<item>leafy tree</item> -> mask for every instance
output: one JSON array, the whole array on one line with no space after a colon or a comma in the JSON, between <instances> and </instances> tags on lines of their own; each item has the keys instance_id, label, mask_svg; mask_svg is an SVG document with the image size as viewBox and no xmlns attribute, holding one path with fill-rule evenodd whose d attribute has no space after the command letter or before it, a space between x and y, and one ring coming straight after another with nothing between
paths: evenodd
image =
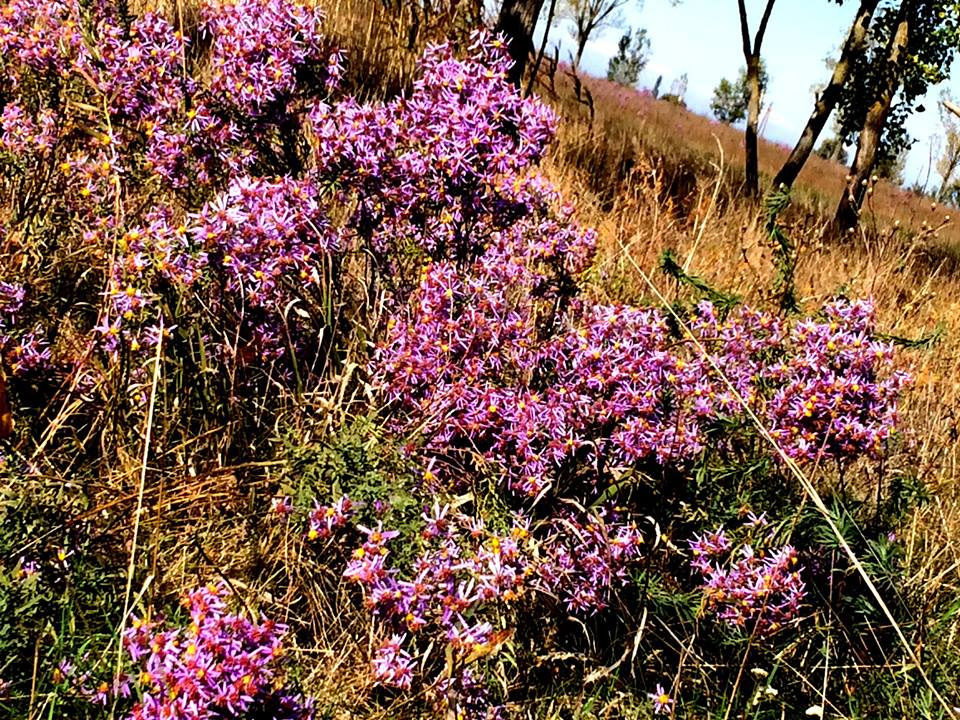
<instances>
[{"instance_id":1,"label":"leafy tree","mask_svg":"<svg viewBox=\"0 0 960 720\"><path fill-rule=\"evenodd\" d=\"M722 78L716 87L710 105L711 110L715 117L722 122L729 124L737 123L746 117L748 98L743 97L745 88L731 82L726 78Z\"/></svg>"},{"instance_id":2,"label":"leafy tree","mask_svg":"<svg viewBox=\"0 0 960 720\"><path fill-rule=\"evenodd\" d=\"M869 27L880 0L861 0L858 9L843 45L839 59L831 64L831 76L826 86L817 93L813 111L796 144L774 180L774 187L791 186L799 174L815 145L829 117L840 100L847 85L855 61L864 51L867 45ZM840 141L838 147L842 148L844 142ZM838 4L842 4L843 0L835 0Z\"/></svg>"},{"instance_id":3,"label":"leafy tree","mask_svg":"<svg viewBox=\"0 0 960 720\"><path fill-rule=\"evenodd\" d=\"M746 69L742 67L740 74L734 83L724 77L714 90L714 94L710 104L711 110L717 119L728 124L733 124L746 119L750 98L750 90L748 82ZM769 82L769 77L764 64L760 63L760 82L761 104L763 95Z\"/></svg>"},{"instance_id":4,"label":"leafy tree","mask_svg":"<svg viewBox=\"0 0 960 720\"><path fill-rule=\"evenodd\" d=\"M571 34L576 44L576 53L573 59L573 65L575 69L579 67L586 43L599 31L618 25L622 19L622 10L629 5L642 6L642 0L562 0L560 8L559 17L572 22Z\"/></svg>"},{"instance_id":5,"label":"leafy tree","mask_svg":"<svg viewBox=\"0 0 960 720\"><path fill-rule=\"evenodd\" d=\"M838 105L841 134L845 139L857 134L857 150L849 173L851 180L838 205L835 220L837 227L842 230L856 225L869 176L873 173L876 165L897 157L913 143L905 128L905 123L930 85L944 80L960 43L960 3L956 0L903 0L880 8L866 48L853 62L850 79Z\"/></svg>"},{"instance_id":6,"label":"leafy tree","mask_svg":"<svg viewBox=\"0 0 960 720\"><path fill-rule=\"evenodd\" d=\"M625 86L632 86L636 84L643 69L647 63L650 46L650 42L645 29L639 29L634 32L629 30L620 39L617 53L609 61L607 72L607 79Z\"/></svg>"}]
</instances>

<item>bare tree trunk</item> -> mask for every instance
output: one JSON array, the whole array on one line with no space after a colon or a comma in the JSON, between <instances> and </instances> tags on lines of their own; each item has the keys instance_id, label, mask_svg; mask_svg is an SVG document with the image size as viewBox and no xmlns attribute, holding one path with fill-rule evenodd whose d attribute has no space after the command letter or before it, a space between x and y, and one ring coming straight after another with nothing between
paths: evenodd
<instances>
[{"instance_id":1,"label":"bare tree trunk","mask_svg":"<svg viewBox=\"0 0 960 720\"><path fill-rule=\"evenodd\" d=\"M853 60L865 48L868 28L880 0L862 0L856 17L851 27L828 85L818 97L813 111L795 147L774 180L773 187L792 186L812 151L829 117L840 98L850 72ZM838 142L837 154L841 151L841 146Z\"/></svg>"},{"instance_id":2,"label":"bare tree trunk","mask_svg":"<svg viewBox=\"0 0 960 720\"><path fill-rule=\"evenodd\" d=\"M534 51L533 34L544 0L503 0L495 28L496 32L506 34L508 41L508 51L514 63L508 76L511 82L519 88L529 56Z\"/></svg>"},{"instance_id":3,"label":"bare tree trunk","mask_svg":"<svg viewBox=\"0 0 960 720\"><path fill-rule=\"evenodd\" d=\"M937 198L940 203L947 200L951 190L950 182L960 164L960 134L948 125L945 141L944 155L936 166L941 179L941 183ZM944 100L941 104L950 112L960 118L960 107L948 100Z\"/></svg>"},{"instance_id":4,"label":"bare tree trunk","mask_svg":"<svg viewBox=\"0 0 960 720\"><path fill-rule=\"evenodd\" d=\"M579 70L580 65L586 44L595 27L594 23L588 18L584 17L577 19L576 39L577 45L576 54L573 61L573 67L575 71Z\"/></svg>"},{"instance_id":5,"label":"bare tree trunk","mask_svg":"<svg viewBox=\"0 0 960 720\"><path fill-rule=\"evenodd\" d=\"M552 25L557 3L557 0L551 0L549 7L540 47L536 56L524 96L529 97L532 93L533 89L538 78L539 70L544 55L550 29Z\"/></svg>"},{"instance_id":6,"label":"bare tree trunk","mask_svg":"<svg viewBox=\"0 0 960 720\"><path fill-rule=\"evenodd\" d=\"M958 117L960 117L960 106L948 100L944 100L942 103L946 109Z\"/></svg>"},{"instance_id":7,"label":"bare tree trunk","mask_svg":"<svg viewBox=\"0 0 960 720\"><path fill-rule=\"evenodd\" d=\"M840 200L835 217L835 224L839 230L844 231L857 225L859 218L859 212L874 165L881 138L894 96L901 82L901 60L909 41L910 23L914 2L910 0L903 0L898 16L897 26L888 44L884 70L885 78L877 96L868 108L863 127L859 135L857 150L849 174L849 183Z\"/></svg>"},{"instance_id":8,"label":"bare tree trunk","mask_svg":"<svg viewBox=\"0 0 960 720\"><path fill-rule=\"evenodd\" d=\"M941 176L941 184L937 196L938 202L945 202L951 191L951 180L957 169L960 165L960 145L955 144L953 147L948 147L945 152L944 161ZM949 136L947 142L950 143Z\"/></svg>"},{"instance_id":9,"label":"bare tree trunk","mask_svg":"<svg viewBox=\"0 0 960 720\"><path fill-rule=\"evenodd\" d=\"M576 53L573 60L573 68L575 71L579 69L580 64L585 47L585 41L582 42L578 41Z\"/></svg>"},{"instance_id":10,"label":"bare tree trunk","mask_svg":"<svg viewBox=\"0 0 960 720\"><path fill-rule=\"evenodd\" d=\"M747 14L744 0L738 0L743 50L747 68L747 81L750 92L745 140L745 167L746 185L745 190L748 197L755 199L759 196L758 139L757 129L759 120L761 91L760 78L760 50L767 25L775 0L768 0L756 35L751 44Z\"/></svg>"},{"instance_id":11,"label":"bare tree trunk","mask_svg":"<svg viewBox=\"0 0 960 720\"><path fill-rule=\"evenodd\" d=\"M760 98L761 94L760 79L760 66L759 57L754 55L748 59L747 70L747 83L750 93L745 134L745 170L746 190L749 197L756 198L759 193L758 146L758 125L760 110Z\"/></svg>"}]
</instances>

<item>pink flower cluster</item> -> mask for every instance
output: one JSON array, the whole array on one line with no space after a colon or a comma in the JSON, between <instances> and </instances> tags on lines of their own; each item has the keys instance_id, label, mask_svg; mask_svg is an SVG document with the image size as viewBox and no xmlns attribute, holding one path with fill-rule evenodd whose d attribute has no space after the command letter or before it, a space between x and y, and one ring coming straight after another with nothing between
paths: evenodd
<instances>
[{"instance_id":1,"label":"pink flower cluster","mask_svg":"<svg viewBox=\"0 0 960 720\"><path fill-rule=\"evenodd\" d=\"M68 72L72 61L77 58L84 46L82 27L75 22L79 16L79 3L74 0L10 0L0 11L0 47L6 72L15 85L26 81L30 72L45 74L62 75Z\"/></svg>"},{"instance_id":2,"label":"pink flower cluster","mask_svg":"<svg viewBox=\"0 0 960 720\"><path fill-rule=\"evenodd\" d=\"M530 550L531 537L527 522L517 518L510 533L504 535L487 531L481 519L451 512L447 506L435 505L432 510L424 513L423 550L413 562L409 577L403 577L399 569L391 566L387 544L400 534L396 531L358 526L367 538L353 555L344 575L363 589L366 605L390 634L377 650L373 660L374 673L380 684L400 689L410 689L418 669L424 676L419 680L439 680L440 665L424 665L431 645L439 641L448 648L458 667L464 666L473 653L493 640L495 609L516 602L535 582ZM455 713L464 708L449 707ZM427 684L436 690L435 681Z\"/></svg>"},{"instance_id":3,"label":"pink flower cluster","mask_svg":"<svg viewBox=\"0 0 960 720\"><path fill-rule=\"evenodd\" d=\"M614 590L627 584L630 578L628 572L640 559L644 539L635 522L622 517L622 511L604 507L598 512L581 516L570 512L558 514L549 524L548 534L540 543L541 558L538 567L538 589L562 599L567 610L576 615L590 615L607 608Z\"/></svg>"},{"instance_id":4,"label":"pink flower cluster","mask_svg":"<svg viewBox=\"0 0 960 720\"><path fill-rule=\"evenodd\" d=\"M333 105L319 104L310 115L316 138L318 171L337 182L338 202L355 207L347 227L379 254L384 274L402 272L403 253L426 254L429 258L460 263L473 261L490 243L505 244L499 234L525 233L530 242L540 230L544 247L570 236L568 218L551 219L552 192L538 179L529 181L525 172L542 157L555 128L555 116L537 100L524 100L504 78L510 62L500 41L479 33L474 35L467 59L457 59L449 45L432 47L423 59L423 71L411 94L388 103L360 105L350 100ZM521 251L525 256L540 245L536 244Z\"/></svg>"},{"instance_id":5,"label":"pink flower cluster","mask_svg":"<svg viewBox=\"0 0 960 720\"><path fill-rule=\"evenodd\" d=\"M300 173L309 164L301 124L306 109L335 91L341 60L320 34L321 12L287 0L243 0L202 4L200 28L206 56L198 59L183 36L165 19L151 12L127 22L112 3L65 0L13 0L0 10L0 79L13 93L0 118L0 153L13 178L43 182L49 202L45 206L62 232L97 260L110 259L108 301L90 338L112 357L127 350L141 361L157 338L161 320L167 329L191 316L216 316L235 331L241 315L244 338L260 358L274 359L298 339L281 317L303 284L316 284L318 266L336 244L326 219L330 207L313 180L289 176L264 179L256 174L273 166ZM48 331L38 327L33 336L3 342L6 355L19 348L11 363L20 368L37 366ZM149 186L152 200L120 209L121 199Z\"/></svg>"},{"instance_id":6,"label":"pink flower cluster","mask_svg":"<svg viewBox=\"0 0 960 720\"><path fill-rule=\"evenodd\" d=\"M329 506L319 504L309 513L307 536L308 540L326 539L332 537L334 533L345 528L355 511L356 504L351 501L347 496L343 496Z\"/></svg>"},{"instance_id":7,"label":"pink flower cluster","mask_svg":"<svg viewBox=\"0 0 960 720\"><path fill-rule=\"evenodd\" d=\"M896 425L897 400L908 376L893 368L892 347L874 337L870 303L838 301L825 307L826 321L803 320L791 326L769 314L744 307L721 322L711 304L701 304L691 323L691 331L710 356L706 358L692 342L671 334L665 318L656 310L610 306L583 307L574 303L564 317L544 329L537 296L522 290L527 277L520 260L503 261L467 274L448 264L431 264L409 306L395 318L375 364L376 375L395 408L398 432L419 428L425 440L418 450L424 463L442 469L442 479L454 485L471 468L469 459L476 450L504 475L511 491L533 497L572 476L587 475L595 485L609 470L647 463L681 468L703 450L707 431L723 419L743 416L742 399L765 423L788 454L807 462L830 457L846 462L864 454L875 455Z\"/></svg>"},{"instance_id":8,"label":"pink flower cluster","mask_svg":"<svg viewBox=\"0 0 960 720\"><path fill-rule=\"evenodd\" d=\"M18 283L0 282L0 355L6 360L7 366L15 377L48 369L51 361L51 351L40 326L36 326L29 330L18 328L18 318L24 308L26 297L26 288Z\"/></svg>"},{"instance_id":9,"label":"pink flower cluster","mask_svg":"<svg viewBox=\"0 0 960 720\"><path fill-rule=\"evenodd\" d=\"M221 107L228 108L243 121L262 118L275 112L278 106L284 114L297 92L304 86L305 74L313 70L312 82L320 81L327 91L335 89L340 73L339 55L331 53L322 39L322 13L318 7L272 0L220 0L204 5L201 33L211 40L209 93Z\"/></svg>"},{"instance_id":10,"label":"pink flower cluster","mask_svg":"<svg viewBox=\"0 0 960 720\"><path fill-rule=\"evenodd\" d=\"M243 324L249 327L250 339L263 360L279 357L296 337L288 333L293 320L283 312L287 303L320 285L319 269L335 248L336 238L332 235L319 199L319 191L309 182L283 178L272 181L242 176L232 180L226 190L204 206L192 223L191 233L205 260L208 274L223 274L223 298L235 298L237 307L230 307L231 302L214 300L219 307L226 305L224 316L241 318L245 313L249 315Z\"/></svg>"},{"instance_id":11,"label":"pink flower cluster","mask_svg":"<svg viewBox=\"0 0 960 720\"><path fill-rule=\"evenodd\" d=\"M787 322L770 313L747 307L736 308L728 317L722 319L712 303L706 301L699 304L690 320L691 331L711 357L713 362L730 384L710 382L701 386L697 401L709 415L737 416L744 411L736 396L748 403L756 411L763 412L761 399L769 382L771 365L784 355L788 332Z\"/></svg>"},{"instance_id":12,"label":"pink flower cluster","mask_svg":"<svg viewBox=\"0 0 960 720\"><path fill-rule=\"evenodd\" d=\"M512 630L495 631L494 621L523 598L559 598L567 611L587 616L607 607L615 590L628 582L628 571L639 559L643 540L635 523L627 521L619 510L603 509L595 513L566 513L536 525L517 515L508 534L488 531L481 518L455 512L437 504L423 515L422 550L405 572L390 563L389 543L400 535L399 531L358 525L366 540L353 554L343 576L362 587L366 604L387 634L371 660L375 677L384 686L408 691L418 681L450 710L465 713L465 717L485 717L490 705L483 687L483 676L470 667L473 661L494 650L497 644L512 635ZM445 694L439 673L444 669L427 659L439 643L454 660L456 671L449 680L459 688L455 695ZM345 517L333 507L321 509L323 518ZM311 538L319 521L311 513ZM451 708L449 697L458 699Z\"/></svg>"},{"instance_id":13,"label":"pink flower cluster","mask_svg":"<svg viewBox=\"0 0 960 720\"><path fill-rule=\"evenodd\" d=\"M99 42L96 55L74 69L87 73L107 102L109 111L116 117L142 122L147 121L163 122L171 115L179 112L185 99L183 71L185 58L185 43L181 34L173 29L165 19L150 12L132 23L128 31L116 17L104 12L98 23ZM187 83L187 91L193 91L193 83Z\"/></svg>"},{"instance_id":14,"label":"pink flower cluster","mask_svg":"<svg viewBox=\"0 0 960 720\"><path fill-rule=\"evenodd\" d=\"M766 408L772 435L792 457L802 460L832 459L842 461L862 455L877 457L882 453L883 445L897 424L897 401L910 376L894 368L893 344L876 339L873 305L866 301L832 303L824 307L826 321L803 320L793 327L785 344L784 358L770 369L770 374L777 387Z\"/></svg>"},{"instance_id":15,"label":"pink flower cluster","mask_svg":"<svg viewBox=\"0 0 960 720\"><path fill-rule=\"evenodd\" d=\"M26 295L26 290L22 284L18 283L4 282L0 282L0 329L6 329L15 327L17 323L17 317L23 307Z\"/></svg>"},{"instance_id":16,"label":"pink flower cluster","mask_svg":"<svg viewBox=\"0 0 960 720\"><path fill-rule=\"evenodd\" d=\"M734 627L762 635L769 635L798 620L805 593L805 586L800 577L802 571L795 549L789 545L773 547L774 532L763 532L751 543L742 543L736 550L722 528L697 537L689 543L692 555L691 566L702 576L707 608L721 620ZM751 530L761 530L767 526L767 521L762 516L747 523L745 527Z\"/></svg>"},{"instance_id":17,"label":"pink flower cluster","mask_svg":"<svg viewBox=\"0 0 960 720\"><path fill-rule=\"evenodd\" d=\"M310 705L284 687L280 663L286 626L268 619L252 620L229 612L226 589L210 585L193 591L184 600L192 622L189 626L165 629L161 623L135 618L123 640L130 659L139 667L138 686L142 696L128 717L132 720L200 720L224 717L270 717L279 720L302 720L313 716Z\"/></svg>"},{"instance_id":18,"label":"pink flower cluster","mask_svg":"<svg viewBox=\"0 0 960 720\"><path fill-rule=\"evenodd\" d=\"M29 156L32 152L42 157L48 155L56 141L58 130L54 113L48 109L38 112L36 119L15 102L10 102L3 109L0 119L0 149L15 156Z\"/></svg>"}]
</instances>

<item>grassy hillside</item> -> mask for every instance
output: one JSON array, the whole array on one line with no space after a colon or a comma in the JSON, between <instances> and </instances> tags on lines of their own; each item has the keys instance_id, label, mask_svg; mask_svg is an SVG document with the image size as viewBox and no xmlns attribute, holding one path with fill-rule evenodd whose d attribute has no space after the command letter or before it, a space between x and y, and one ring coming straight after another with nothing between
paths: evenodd
<instances>
[{"instance_id":1,"label":"grassy hillside","mask_svg":"<svg viewBox=\"0 0 960 720\"><path fill-rule=\"evenodd\" d=\"M0 353L9 407L0 409L0 718L580 718L951 718L960 702L958 424L960 385L960 280L949 212L880 182L861 230L837 239L827 229L846 169L812 157L791 201L754 206L740 198L741 133L665 102L600 81L542 70L533 100L522 101L502 80L502 48L474 35L483 4L323 0L324 19L296 0L237 0L229 4L130 3L130 15L42 0L18 0L0 14L0 93L5 121L0 158ZM771 176L788 150L764 142L760 169Z\"/></svg>"},{"instance_id":2,"label":"grassy hillside","mask_svg":"<svg viewBox=\"0 0 960 720\"><path fill-rule=\"evenodd\" d=\"M657 100L647 93L634 91L602 79L582 78L593 104L593 120L591 124L586 91L581 94L582 102L576 103L569 69L562 65L552 80L544 73L537 88L563 107L577 131L602 136L607 144L615 147L622 144L624 157L629 158L636 154L656 159L666 166L691 169L701 176L714 175L714 166L722 167L731 192L736 193L742 179L743 133L738 129L694 113L669 101ZM955 240L948 216L951 209L931 207L931 203L886 181L879 181L871 194L865 214L866 227L874 231L886 229L898 222L911 232L918 232L927 227L937 227L939 237L948 242ZM847 168L813 155L805 165L794 191L794 201L810 212L827 216L832 213L846 184ZM788 156L790 148L761 139L759 150L759 170L769 183Z\"/></svg>"}]
</instances>

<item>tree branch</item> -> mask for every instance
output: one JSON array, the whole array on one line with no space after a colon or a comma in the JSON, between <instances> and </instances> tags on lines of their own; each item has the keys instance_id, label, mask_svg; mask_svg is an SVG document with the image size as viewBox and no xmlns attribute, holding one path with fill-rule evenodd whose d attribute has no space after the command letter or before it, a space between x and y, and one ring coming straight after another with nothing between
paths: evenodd
<instances>
[{"instance_id":1,"label":"tree branch","mask_svg":"<svg viewBox=\"0 0 960 720\"><path fill-rule=\"evenodd\" d=\"M745 0L738 0L739 13L743 50L745 60L749 62L749 60L752 54L750 36Z\"/></svg>"},{"instance_id":2,"label":"tree branch","mask_svg":"<svg viewBox=\"0 0 960 720\"><path fill-rule=\"evenodd\" d=\"M753 55L759 55L763 39L772 10L775 0L768 0L767 4L764 11L758 31L753 44ZM741 7L743 6L741 2Z\"/></svg>"},{"instance_id":3,"label":"tree branch","mask_svg":"<svg viewBox=\"0 0 960 720\"><path fill-rule=\"evenodd\" d=\"M537 78L544 54L550 28L552 24L557 3L557 0L551 0L541 43L526 90L524 97L530 97L532 93Z\"/></svg>"},{"instance_id":4,"label":"tree branch","mask_svg":"<svg viewBox=\"0 0 960 720\"><path fill-rule=\"evenodd\" d=\"M612 2L596 16L597 20L597 25L601 24L604 20L620 7L620 3Z\"/></svg>"}]
</instances>

